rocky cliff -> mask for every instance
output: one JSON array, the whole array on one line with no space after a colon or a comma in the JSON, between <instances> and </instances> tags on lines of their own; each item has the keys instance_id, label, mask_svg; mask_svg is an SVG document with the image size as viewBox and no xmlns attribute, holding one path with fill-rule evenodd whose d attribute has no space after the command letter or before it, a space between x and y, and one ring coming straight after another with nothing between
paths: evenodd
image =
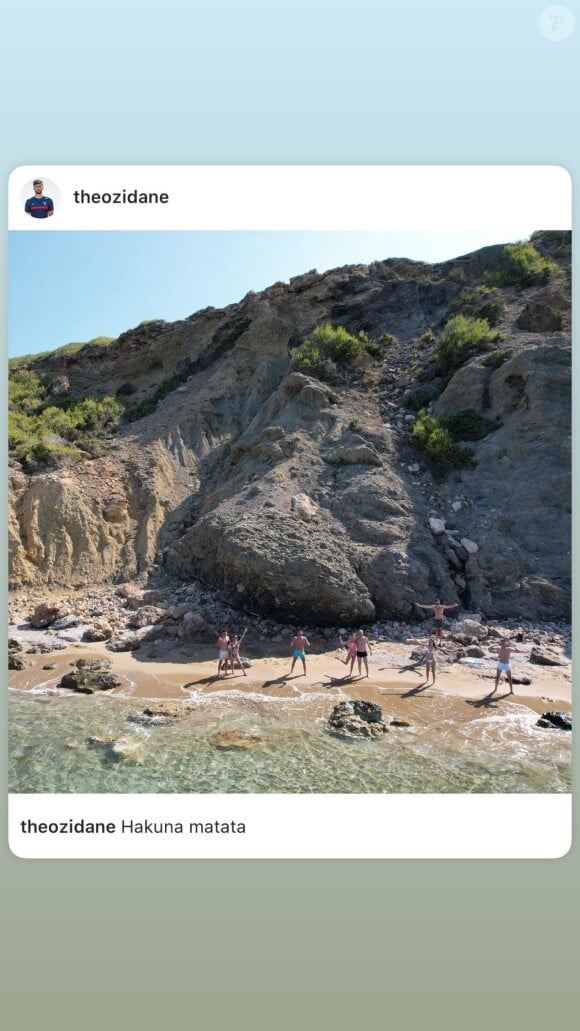
<instances>
[{"instance_id":1,"label":"rocky cliff","mask_svg":"<svg viewBox=\"0 0 580 1031\"><path fill-rule=\"evenodd\" d=\"M544 232L533 239L538 252L558 264L559 272L531 285L503 285L492 290L493 314L482 279L505 267L505 248L493 247L435 266L398 259L304 275L250 295L222 310L206 309L181 322L144 324L105 346L53 353L27 362L45 382L75 398L113 395L125 401L126 418L96 456L80 452L29 472L13 459L10 470L10 554L12 587L75 586L146 578L160 567L185 580L200 580L237 607L301 623L344 624L410 616L415 601L430 601L435 594L496 617L567 618L570 606L570 235ZM419 407L440 421L467 410L489 429L470 444L473 461L434 479L432 463L412 432ZM368 335L367 361L342 371L334 382L307 373L291 353L324 322ZM446 323L458 313L481 316L486 300L500 339L492 347L467 357L450 375L441 375L438 347Z\"/></svg>"}]
</instances>

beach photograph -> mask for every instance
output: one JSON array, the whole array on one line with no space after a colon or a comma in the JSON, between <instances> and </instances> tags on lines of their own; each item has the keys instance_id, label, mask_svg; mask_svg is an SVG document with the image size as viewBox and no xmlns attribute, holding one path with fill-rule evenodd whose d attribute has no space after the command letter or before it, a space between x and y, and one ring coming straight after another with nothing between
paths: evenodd
<instances>
[{"instance_id":1,"label":"beach photograph","mask_svg":"<svg viewBox=\"0 0 580 1031\"><path fill-rule=\"evenodd\" d=\"M19 794L238 793L566 793L571 791L571 233L538 228L518 236L486 232L80 232L10 233L9 497L9 791ZM43 268L31 293L31 268Z\"/></svg>"}]
</instances>

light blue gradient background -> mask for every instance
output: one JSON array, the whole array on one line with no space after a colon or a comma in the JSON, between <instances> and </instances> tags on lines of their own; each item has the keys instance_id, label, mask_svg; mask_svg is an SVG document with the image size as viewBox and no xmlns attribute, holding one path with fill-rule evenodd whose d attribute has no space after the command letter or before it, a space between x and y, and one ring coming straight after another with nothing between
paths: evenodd
<instances>
[{"instance_id":1,"label":"light blue gradient background","mask_svg":"<svg viewBox=\"0 0 580 1031\"><path fill-rule=\"evenodd\" d=\"M23 862L12 858L2 840L0 879L8 889L5 910L6 950L0 969L12 989L2 1002L10 1028L69 1031L107 1026L226 1028L235 1020L256 1028L319 1027L466 1028L569 1028L579 1007L574 951L578 944L578 849L558 862L144 862ZM518 0L480 2L370 2L218 3L212 8L168 1L158 6L106 2L88 7L56 0L45 7L10 8L1 34L2 180L15 165L41 163L562 163L579 179L580 8L575 1L576 33L561 44L543 38L537 24L545 4Z\"/></svg>"}]
</instances>

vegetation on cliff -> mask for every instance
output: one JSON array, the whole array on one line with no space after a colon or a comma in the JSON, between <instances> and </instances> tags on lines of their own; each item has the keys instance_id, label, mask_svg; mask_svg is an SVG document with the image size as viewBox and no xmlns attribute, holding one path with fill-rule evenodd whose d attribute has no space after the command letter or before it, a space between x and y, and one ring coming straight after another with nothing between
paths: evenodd
<instances>
[{"instance_id":1,"label":"vegetation on cliff","mask_svg":"<svg viewBox=\"0 0 580 1031\"><path fill-rule=\"evenodd\" d=\"M511 286L524 287L546 284L552 276L561 276L562 270L555 262L541 255L531 241L506 245L504 249L504 264L496 270L486 272L484 276L484 285L504 287Z\"/></svg>"},{"instance_id":2,"label":"vegetation on cliff","mask_svg":"<svg viewBox=\"0 0 580 1031\"><path fill-rule=\"evenodd\" d=\"M11 456L19 460L26 471L33 471L39 466L49 464L63 457L76 457L83 451L92 455L98 454L102 440L116 430L123 411L122 406L116 398L108 396L72 399L67 392L59 393L59 380L22 367L11 374L9 385L9 448Z\"/></svg>"},{"instance_id":3,"label":"vegetation on cliff","mask_svg":"<svg viewBox=\"0 0 580 1031\"><path fill-rule=\"evenodd\" d=\"M362 331L355 335L351 334L341 325L334 327L329 322L315 328L301 346L292 350L292 358L295 368L304 373L312 375L327 382L335 384L347 379L354 372L361 372L370 362L372 345L366 333Z\"/></svg>"},{"instance_id":4,"label":"vegetation on cliff","mask_svg":"<svg viewBox=\"0 0 580 1031\"><path fill-rule=\"evenodd\" d=\"M498 330L493 330L487 320L483 318L473 318L460 314L449 320L442 333L436 352L437 370L440 375L448 379L469 359L475 355L492 349L493 345L503 338Z\"/></svg>"}]
</instances>

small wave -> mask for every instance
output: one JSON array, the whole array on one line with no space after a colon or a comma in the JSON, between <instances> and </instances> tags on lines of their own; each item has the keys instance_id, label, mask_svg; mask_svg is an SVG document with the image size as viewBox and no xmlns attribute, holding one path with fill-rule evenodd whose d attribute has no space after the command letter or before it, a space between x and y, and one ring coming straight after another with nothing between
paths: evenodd
<instances>
[{"instance_id":1,"label":"small wave","mask_svg":"<svg viewBox=\"0 0 580 1031\"><path fill-rule=\"evenodd\" d=\"M191 703L212 707L217 703L221 703L233 701L238 702L256 702L277 705L289 705L296 706L302 703L318 702L322 700L326 702L346 699L348 696L342 691L329 695L328 690L322 691L301 691L295 687L296 694L292 695L277 695L263 692L234 689L207 692L202 689L195 689L189 692L189 699Z\"/></svg>"}]
</instances>

